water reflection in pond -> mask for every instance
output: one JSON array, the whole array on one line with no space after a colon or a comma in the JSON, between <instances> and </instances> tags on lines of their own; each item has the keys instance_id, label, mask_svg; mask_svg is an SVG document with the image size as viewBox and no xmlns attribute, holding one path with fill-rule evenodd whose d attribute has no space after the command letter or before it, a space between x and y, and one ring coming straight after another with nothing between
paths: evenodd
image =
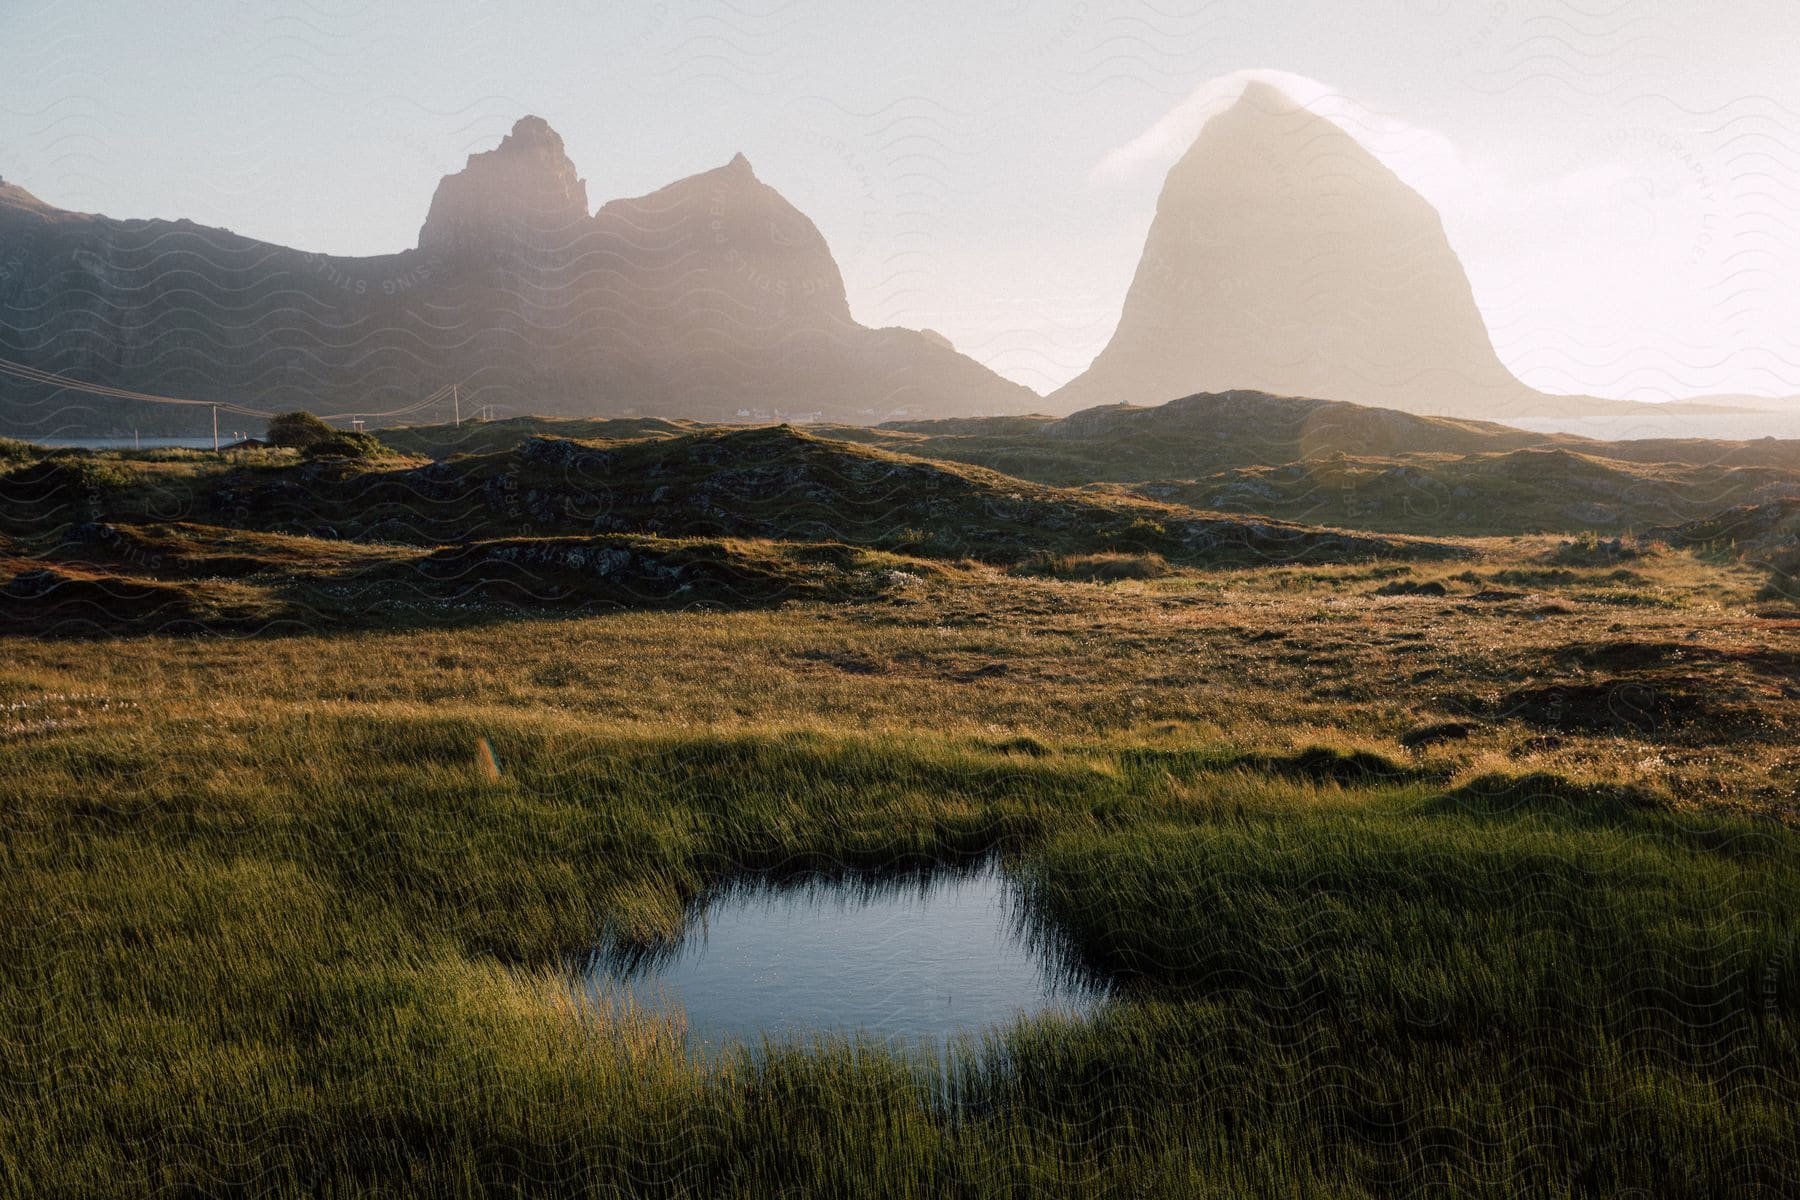
<instances>
[{"instance_id":1,"label":"water reflection in pond","mask_svg":"<svg viewBox=\"0 0 1800 1200\"><path fill-rule=\"evenodd\" d=\"M896 1046L939 1048L960 1034L975 1037L1029 1014L1084 1015L1107 998L1105 984L1071 966L1055 940L1025 909L1017 883L992 859L975 865L896 875L844 874L781 880L753 876L720 889L696 907L678 941L645 950L606 946L588 963L586 985L613 1004L626 999L640 1007L684 1015L690 1051L708 1053L734 1043L759 1044L763 1037L803 1041L816 1034L864 1036Z\"/></svg>"}]
</instances>

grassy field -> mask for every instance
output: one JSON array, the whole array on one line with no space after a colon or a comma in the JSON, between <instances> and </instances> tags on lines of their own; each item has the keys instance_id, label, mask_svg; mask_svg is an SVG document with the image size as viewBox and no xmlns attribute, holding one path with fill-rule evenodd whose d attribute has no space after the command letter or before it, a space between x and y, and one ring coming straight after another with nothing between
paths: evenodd
<instances>
[{"instance_id":1,"label":"grassy field","mask_svg":"<svg viewBox=\"0 0 1800 1200\"><path fill-rule=\"evenodd\" d=\"M1606 442L1565 435L1541 435L1486 422L1417 416L1351 404L1235 392L1195 396L1154 407L1107 406L1064 417L995 417L895 423L877 427L816 426L812 433L945 464L980 467L1039 484L1081 489L1090 501L1144 500L1356 530L1448 537L1489 536L1520 532L1629 534L1705 517L1729 506L1800 495L1800 442L1774 439L1740 442L1669 438ZM424 426L385 431L388 442L410 454L439 458L510 451L528 434L653 443L727 428L652 419L526 419L477 424Z\"/></svg>"},{"instance_id":2,"label":"grassy field","mask_svg":"<svg viewBox=\"0 0 1800 1200\"><path fill-rule=\"evenodd\" d=\"M461 595L459 610L350 621L395 579L457 579L460 548L196 525L193 506L152 513L117 480L100 487L115 536L52 547L13 509L10 611L32 612L31 571L159 584L251 605L230 620L203 606L187 635L50 624L0 639L0 1193L11 1195L1286 1196L1785 1196L1800 1191L1800 613L1782 578L1711 543L1614 549L1555 538L1477 538L1437 551L1244 566L1107 543L1118 509L1033 552L1010 533L988 559L868 544L778 542L498 529L478 547L637 552L698 590L611 591L540 555L520 595ZM837 1039L695 1063L668 1021L584 1002L573 966L606 926L646 942L673 934L696 895L742 872L914 866L993 853L1081 964L1116 980L1120 998L1089 1021L1045 1018L994 1031L941 1062ZM123 464L191 497L216 463ZM328 602L330 628L266 619Z\"/></svg>"}]
</instances>

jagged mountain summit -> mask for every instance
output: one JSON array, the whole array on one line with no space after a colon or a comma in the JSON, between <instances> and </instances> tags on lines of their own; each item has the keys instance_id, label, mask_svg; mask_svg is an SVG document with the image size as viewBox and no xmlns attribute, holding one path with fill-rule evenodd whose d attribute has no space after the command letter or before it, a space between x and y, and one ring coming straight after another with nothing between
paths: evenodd
<instances>
[{"instance_id":1,"label":"jagged mountain summit","mask_svg":"<svg viewBox=\"0 0 1800 1200\"><path fill-rule=\"evenodd\" d=\"M566 249L580 237L590 216L586 186L566 154L561 137L540 117L523 117L494 150L469 156L465 169L441 180L418 240L419 249L453 261L502 252L509 246L541 246Z\"/></svg>"},{"instance_id":2,"label":"jagged mountain summit","mask_svg":"<svg viewBox=\"0 0 1800 1200\"><path fill-rule=\"evenodd\" d=\"M237 403L261 410L387 411L459 379L466 412L485 404L503 413L793 417L869 422L896 417L1027 411L1039 403L1036 394L960 354L934 333L864 327L851 316L839 267L816 226L757 176L744 156L645 196L610 202L590 213L586 187L552 127L527 116L497 145L439 183L415 248L391 255L351 259L306 253L183 221L123 220L59 211L11 185L0 187L0 357L93 383L149 393ZM211 413L112 400L7 379L0 387L0 430L32 435L132 429L198 432Z\"/></svg>"},{"instance_id":3,"label":"jagged mountain summit","mask_svg":"<svg viewBox=\"0 0 1800 1200\"><path fill-rule=\"evenodd\" d=\"M1105 403L1155 404L1201 391L1255 389L1281 395L1314 396L1423 413L1489 417L1544 411L1552 401L1519 382L1497 357L1465 272L1433 207L1343 129L1309 111L1269 84L1254 81L1234 105L1208 122L1165 180L1141 259L1112 339L1086 372L1047 398L1058 413Z\"/></svg>"}]
</instances>

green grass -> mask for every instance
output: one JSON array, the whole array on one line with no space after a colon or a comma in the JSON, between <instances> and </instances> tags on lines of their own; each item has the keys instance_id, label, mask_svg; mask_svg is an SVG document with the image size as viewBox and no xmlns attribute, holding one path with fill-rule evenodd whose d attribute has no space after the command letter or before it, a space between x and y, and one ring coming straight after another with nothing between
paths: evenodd
<instances>
[{"instance_id":1,"label":"green grass","mask_svg":"<svg viewBox=\"0 0 1800 1200\"><path fill-rule=\"evenodd\" d=\"M1800 1190L1800 773L1792 621L1757 598L1786 560L1633 552L1541 538L1429 543L1226 519L1108 491L1054 489L783 430L724 431L643 421L567 427L601 442L472 437L469 456L436 463L302 462L287 453L0 457L0 1195L1301 1196L1782 1196ZM706 890L743 870L895 869L992 853L1021 881L1040 931L1079 967L1116 980L1120 1000L1090 1019L1045 1018L971 1039L942 1063L836 1038L695 1064L668 1020L582 1002L575 967L604 927L646 944L673 936Z\"/></svg>"},{"instance_id":2,"label":"green grass","mask_svg":"<svg viewBox=\"0 0 1800 1200\"><path fill-rule=\"evenodd\" d=\"M1366 1196L1418 1190L1473 1195L1779 1195L1794 1184L1800 1052L1800 853L1790 832L1723 816L1675 814L1625 792L1510 777L1459 786L1377 756L1149 750L1092 743L793 732L610 734L554 713L337 712L306 707L280 716L131 720L43 734L11 755L0 789L0 935L9 1036L0 1046L0 1179L11 1194L428 1194L857 1195L1236 1194ZM840 1042L697 1067L666 1026L578 1004L563 966L608 920L648 937L667 933L697 890L746 865L896 863L991 848L1024 878L1037 910L1096 968L1119 973L1128 998L1087 1024L1045 1019L970 1045L944 1069ZM505 774L484 780L474 752L488 737Z\"/></svg>"},{"instance_id":3,"label":"green grass","mask_svg":"<svg viewBox=\"0 0 1800 1200\"><path fill-rule=\"evenodd\" d=\"M1015 568L1016 573L1101 583L1162 578L1170 574L1172 569L1166 559L1159 554L1111 552L1085 555L1044 555L1033 558Z\"/></svg>"},{"instance_id":4,"label":"green grass","mask_svg":"<svg viewBox=\"0 0 1800 1200\"><path fill-rule=\"evenodd\" d=\"M290 453L265 451L160 462L123 454L47 459L0 475L0 534L48 547L89 522L131 526L176 521L273 532L424 546L530 536L586 536L622 533L689 537L838 542L952 561L1020 562L1036 554L1154 553L1187 563L1336 562L1388 558L1445 560L1465 553L1453 544L1224 517L1128 495L1102 495L1026 482L978 467L926 461L855 443L826 440L785 426L586 442L539 436L500 449L426 464L405 458L296 460Z\"/></svg>"}]
</instances>

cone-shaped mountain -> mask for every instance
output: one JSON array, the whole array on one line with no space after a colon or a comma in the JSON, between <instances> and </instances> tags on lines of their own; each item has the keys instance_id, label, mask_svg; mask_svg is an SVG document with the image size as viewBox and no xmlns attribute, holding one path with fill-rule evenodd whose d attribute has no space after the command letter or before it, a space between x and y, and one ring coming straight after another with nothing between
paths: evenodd
<instances>
[{"instance_id":1,"label":"cone-shaped mountain","mask_svg":"<svg viewBox=\"0 0 1800 1200\"><path fill-rule=\"evenodd\" d=\"M1513 378L1495 354L1467 277L1434 208L1347 133L1264 83L1252 83L1232 107L1211 119L1169 174L1114 336L1086 372L1049 398L1057 412L1118 401L1149 405L1192 393L1245 388L1429 412L1496 413L1534 394Z\"/></svg>"}]
</instances>

